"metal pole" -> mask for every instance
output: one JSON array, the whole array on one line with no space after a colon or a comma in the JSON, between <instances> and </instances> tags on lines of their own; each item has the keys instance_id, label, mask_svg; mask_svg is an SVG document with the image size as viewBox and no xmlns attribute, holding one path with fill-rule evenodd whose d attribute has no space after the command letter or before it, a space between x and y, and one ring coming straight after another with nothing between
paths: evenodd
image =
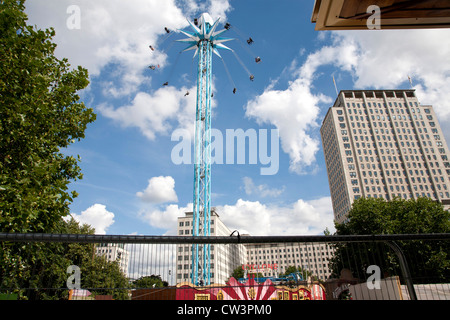
<instances>
[{"instance_id":1,"label":"metal pole","mask_svg":"<svg viewBox=\"0 0 450 320\"><path fill-rule=\"evenodd\" d=\"M232 40L232 39L220 37L220 35L229 29L226 28L221 31L215 31L218 25L219 19L214 22L208 13L203 13L197 23L192 23L188 21L193 31L179 31L189 37L177 41L186 43L190 45L183 51L196 50L194 55L199 55L197 82L197 101L196 110L195 143L194 181L193 204L193 238L204 237L210 237L211 192L211 99L212 93L211 86L212 52L219 56L218 49L232 50L222 43ZM193 242L192 251L192 270L191 279L193 284L197 286L200 281L207 284L210 284L210 243L205 243L201 244ZM201 279L197 279L200 275Z\"/></svg>"},{"instance_id":2,"label":"metal pole","mask_svg":"<svg viewBox=\"0 0 450 320\"><path fill-rule=\"evenodd\" d=\"M211 113L211 84L212 46L210 40L204 39L199 42L199 53L198 76L196 126L195 154L194 191L193 223L194 222L193 236L210 236L210 213L211 207L210 198L211 148ZM193 250L192 260L193 266L192 270L193 274L192 279L194 285L198 285L201 282L207 285L210 284L210 248L209 244L200 245L201 255L197 244ZM204 27L209 28L209 23Z\"/></svg>"},{"instance_id":3,"label":"metal pole","mask_svg":"<svg viewBox=\"0 0 450 320\"><path fill-rule=\"evenodd\" d=\"M402 274L406 282L407 287L409 295L411 300L417 300L417 298L412 279L408 265L402 250L401 249L395 241L386 241L385 243L391 247L394 251L399 259L400 266L401 268Z\"/></svg>"}]
</instances>

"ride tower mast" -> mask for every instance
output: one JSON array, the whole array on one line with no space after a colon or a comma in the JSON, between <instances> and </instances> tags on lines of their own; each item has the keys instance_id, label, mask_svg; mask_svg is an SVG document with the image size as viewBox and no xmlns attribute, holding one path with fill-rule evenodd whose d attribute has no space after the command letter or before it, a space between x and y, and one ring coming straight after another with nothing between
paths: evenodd
<instances>
[{"instance_id":1,"label":"ride tower mast","mask_svg":"<svg viewBox=\"0 0 450 320\"><path fill-rule=\"evenodd\" d=\"M196 50L194 56L198 56L197 83L197 96L195 130L193 209L193 236L210 236L211 194L211 109L212 87L211 81L212 67L212 53L221 57L217 49L223 49L232 50L222 43L234 39L218 37L228 29L215 31L218 25L219 19L214 22L209 13L203 13L196 23L188 21L193 31L178 30L190 38L175 41L188 43L190 45L183 51ZM211 253L210 244L192 244L192 267L191 280L194 285L209 285L211 281L210 261Z\"/></svg>"}]
</instances>

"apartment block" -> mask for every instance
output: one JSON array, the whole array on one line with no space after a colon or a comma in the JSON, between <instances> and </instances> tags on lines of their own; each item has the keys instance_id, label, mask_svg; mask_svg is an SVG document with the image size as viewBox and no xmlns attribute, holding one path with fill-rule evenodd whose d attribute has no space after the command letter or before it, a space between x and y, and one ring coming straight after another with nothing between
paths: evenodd
<instances>
[{"instance_id":1,"label":"apartment block","mask_svg":"<svg viewBox=\"0 0 450 320\"><path fill-rule=\"evenodd\" d=\"M330 277L331 273L329 266L329 262L333 255L334 250L329 243L271 243L267 244L246 244L248 260L248 272L260 273L265 277L277 276L286 272L287 268L291 266L300 267L302 271L307 271L321 280L325 281Z\"/></svg>"},{"instance_id":2,"label":"apartment block","mask_svg":"<svg viewBox=\"0 0 450 320\"><path fill-rule=\"evenodd\" d=\"M246 272L246 276L251 276L251 273L261 274L268 277L272 276L276 277L285 272L287 268L291 266L300 267L322 280L328 279L331 273L329 269L329 261L334 251L332 247L326 243L268 243L246 244L217 244L211 245L211 283L225 284L234 270L238 267L242 267ZM177 264L176 283L191 282L192 258L192 245L187 244L185 245L177 245ZM217 213L214 209L211 213L211 236L230 236L231 232L228 228L221 220ZM185 216L178 218L178 235L183 236L192 235L192 212L187 212ZM243 234L241 237L249 236Z\"/></svg>"},{"instance_id":3,"label":"apartment block","mask_svg":"<svg viewBox=\"0 0 450 320\"><path fill-rule=\"evenodd\" d=\"M450 203L450 186L449 181L450 171L449 150L432 105L421 105L413 90L345 90L340 92L334 104L328 111L322 123L321 134L335 219L339 223L345 222L353 201L361 197L383 198L389 200L399 197L405 199L416 199L420 197L428 197L442 203L447 207Z\"/></svg>"}]
</instances>

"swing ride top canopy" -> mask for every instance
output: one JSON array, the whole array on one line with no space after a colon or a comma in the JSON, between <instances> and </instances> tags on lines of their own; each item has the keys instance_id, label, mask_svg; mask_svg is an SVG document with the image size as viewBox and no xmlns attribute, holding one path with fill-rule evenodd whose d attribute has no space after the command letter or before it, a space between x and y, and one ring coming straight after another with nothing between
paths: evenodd
<instances>
[{"instance_id":1,"label":"swing ride top canopy","mask_svg":"<svg viewBox=\"0 0 450 320\"><path fill-rule=\"evenodd\" d=\"M228 29L223 29L219 31L215 31L218 25L220 18L214 22L210 15L207 13L203 13L200 18L198 22L200 28L198 27L188 20L193 32L182 30L178 30L182 33L189 37L189 38L177 40L175 41L187 43L188 47L182 52L196 49L194 57L198 54L199 46L199 42L203 40L208 40L212 45L213 51L217 56L221 57L217 49L224 49L228 50L233 51L232 49L222 44L223 43L234 39L230 38L218 37ZM208 29L205 24L208 24L213 27Z\"/></svg>"}]
</instances>

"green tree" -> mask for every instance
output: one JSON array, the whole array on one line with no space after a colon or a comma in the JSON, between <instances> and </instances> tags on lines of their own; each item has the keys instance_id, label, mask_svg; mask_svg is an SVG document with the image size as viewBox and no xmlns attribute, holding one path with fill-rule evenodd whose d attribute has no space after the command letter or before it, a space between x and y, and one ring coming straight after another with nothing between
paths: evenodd
<instances>
[{"instance_id":1,"label":"green tree","mask_svg":"<svg viewBox=\"0 0 450 320\"><path fill-rule=\"evenodd\" d=\"M349 213L349 221L342 224L335 224L337 235L396 234L445 233L450 232L450 213L444 209L441 204L428 198L424 198L406 200L398 198L389 201L379 198L360 199L355 200ZM398 259L392 250L386 245L382 243L354 243L352 244L338 244L331 264L334 276L338 276L342 268L348 268L358 277L367 277L366 270L369 265L375 264L381 267L383 274L390 275L400 275ZM444 241L397 241L408 261L412 275L416 282L437 281L450 281L450 245Z\"/></svg>"},{"instance_id":2,"label":"green tree","mask_svg":"<svg viewBox=\"0 0 450 320\"><path fill-rule=\"evenodd\" d=\"M344 235L367 234L405 234L428 233L446 233L450 232L450 215L448 211L444 210L441 204L423 196L422 198L406 200L399 198L389 201L379 198L362 198L355 200L349 213L349 222L335 225L337 234Z\"/></svg>"},{"instance_id":3,"label":"green tree","mask_svg":"<svg viewBox=\"0 0 450 320\"><path fill-rule=\"evenodd\" d=\"M152 287L160 288L169 286L167 281L163 281L160 275L153 275L149 276L144 276L137 279L132 282L134 288L154 288Z\"/></svg>"},{"instance_id":4,"label":"green tree","mask_svg":"<svg viewBox=\"0 0 450 320\"><path fill-rule=\"evenodd\" d=\"M120 269L119 264L115 261L108 261L102 256L95 255L95 244L85 243L65 243L53 242L47 243L36 242L32 243L2 243L2 250L0 250L0 291L17 293L21 299L37 300L50 299L67 299L68 295L67 282L68 275L66 271L68 266L75 265L81 269L81 288L90 290L93 295L106 294L112 295L116 299L128 299L128 292L130 285L126 276ZM72 219L67 222L63 222L61 228L65 233L76 234L94 234L95 230L87 224L80 225L76 220Z\"/></svg>"},{"instance_id":5,"label":"green tree","mask_svg":"<svg viewBox=\"0 0 450 320\"><path fill-rule=\"evenodd\" d=\"M95 114L81 102L77 92L87 87L89 83L87 70L81 67L71 70L67 59L58 60L54 54L56 46L52 41L55 32L52 28L42 31L26 24L27 17L24 11L24 0L2 0L0 6L0 232L58 232L61 225L61 218L69 214L69 206L77 192L68 192L68 184L72 181L83 178L76 157L64 155L61 151L75 141L83 138L87 125L95 120Z\"/></svg>"},{"instance_id":6,"label":"green tree","mask_svg":"<svg viewBox=\"0 0 450 320\"><path fill-rule=\"evenodd\" d=\"M291 274L292 273L300 273L305 281L306 280L309 276L313 276L312 272L305 269L300 266L297 267L292 265L286 268L284 273L280 273L280 277L286 276Z\"/></svg>"},{"instance_id":7,"label":"green tree","mask_svg":"<svg viewBox=\"0 0 450 320\"><path fill-rule=\"evenodd\" d=\"M237 266L233 271L229 279L228 280L232 277L236 279L237 280L245 277L245 272L242 266ZM252 277L257 278L261 278L265 276L261 273L260 272L256 273L249 273L248 271L247 275L247 278L251 278ZM247 270L249 271L251 270Z\"/></svg>"},{"instance_id":8,"label":"green tree","mask_svg":"<svg viewBox=\"0 0 450 320\"><path fill-rule=\"evenodd\" d=\"M244 277L244 269L241 267L243 266L239 266L235 268L232 273L230 277L230 278L232 277L236 279L237 280Z\"/></svg>"},{"instance_id":9,"label":"green tree","mask_svg":"<svg viewBox=\"0 0 450 320\"><path fill-rule=\"evenodd\" d=\"M79 243L71 243L65 247L66 249L63 255L69 261L60 272L65 273L65 282L67 278L66 269L68 265L77 265L81 271L81 287L90 290L93 296L98 295L112 295L114 299L128 299L128 291L130 287L129 281L121 270L117 261L109 261L103 256L99 256L95 254L96 244L92 243L83 244ZM80 224L72 218L67 223L67 233L74 234L95 234L95 229L87 224ZM66 288L66 281L61 288Z\"/></svg>"},{"instance_id":10,"label":"green tree","mask_svg":"<svg viewBox=\"0 0 450 320\"><path fill-rule=\"evenodd\" d=\"M313 280L319 280L317 276L313 275L314 274L310 271L299 266L298 267L291 265L286 268L284 273L280 273L279 277L284 277L288 276L293 273L300 273L301 276L304 281L307 281L310 276L312 279ZM289 280L289 282L293 283L297 283L297 281L295 280Z\"/></svg>"}]
</instances>

